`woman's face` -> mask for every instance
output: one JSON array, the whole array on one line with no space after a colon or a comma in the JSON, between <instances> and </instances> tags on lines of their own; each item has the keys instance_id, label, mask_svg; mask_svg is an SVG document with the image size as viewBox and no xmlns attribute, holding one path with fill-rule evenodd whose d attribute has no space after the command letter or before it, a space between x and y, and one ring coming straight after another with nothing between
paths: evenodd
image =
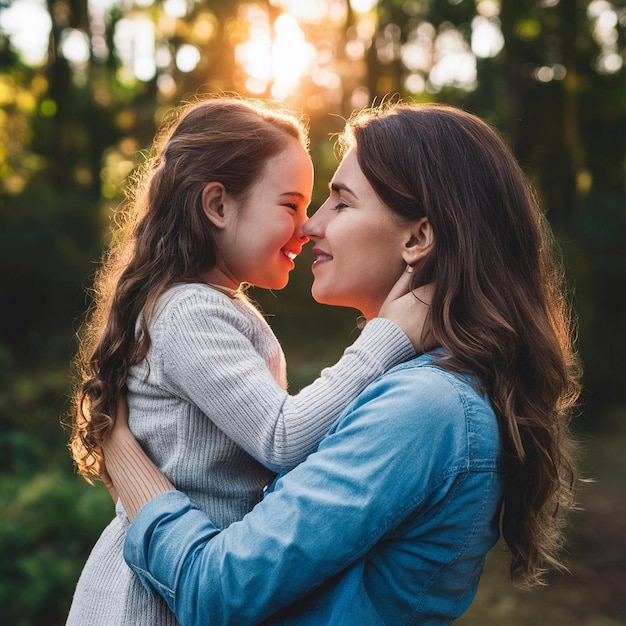
<instances>
[{"instance_id":1,"label":"woman's face","mask_svg":"<svg viewBox=\"0 0 626 626\"><path fill-rule=\"evenodd\" d=\"M329 197L304 226L303 231L314 243L313 251L316 257L312 267L314 278L312 293L315 300L324 304L356 308L368 319L376 317L385 298L406 267L401 253L407 238L407 224L379 199L359 167L355 151L351 150L346 155L335 173L331 183Z\"/></svg>"},{"instance_id":2,"label":"woman's face","mask_svg":"<svg viewBox=\"0 0 626 626\"><path fill-rule=\"evenodd\" d=\"M308 239L303 232L303 225L307 219L307 208L311 199L313 180L313 167L308 153L295 138L290 138L286 147L277 155L267 161L259 179L245 194L243 199L234 198L226 194L222 210L226 217L216 239L219 252L219 259L216 267L205 274L205 281L236 289L242 282L268 289L283 289L286 285L296 257Z\"/></svg>"}]
</instances>

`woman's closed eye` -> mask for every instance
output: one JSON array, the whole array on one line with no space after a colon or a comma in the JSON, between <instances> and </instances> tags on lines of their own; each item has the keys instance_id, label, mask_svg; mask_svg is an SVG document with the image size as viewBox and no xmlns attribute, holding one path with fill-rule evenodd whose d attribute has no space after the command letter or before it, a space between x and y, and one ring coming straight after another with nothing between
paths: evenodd
<instances>
[{"instance_id":1,"label":"woman's closed eye","mask_svg":"<svg viewBox=\"0 0 626 626\"><path fill-rule=\"evenodd\" d=\"M347 208L348 208L349 205L347 203L339 201L333 208L333 210L341 210Z\"/></svg>"}]
</instances>

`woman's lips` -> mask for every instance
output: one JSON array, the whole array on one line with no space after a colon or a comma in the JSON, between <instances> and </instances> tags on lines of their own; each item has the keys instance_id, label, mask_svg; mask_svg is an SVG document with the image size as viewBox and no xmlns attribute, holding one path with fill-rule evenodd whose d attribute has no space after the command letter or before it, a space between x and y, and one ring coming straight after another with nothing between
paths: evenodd
<instances>
[{"instance_id":1,"label":"woman's lips","mask_svg":"<svg viewBox=\"0 0 626 626\"><path fill-rule=\"evenodd\" d=\"M319 266L327 262L332 260L333 258L332 256L324 252L317 250L313 250L314 255L316 257L312 265L312 270Z\"/></svg>"}]
</instances>

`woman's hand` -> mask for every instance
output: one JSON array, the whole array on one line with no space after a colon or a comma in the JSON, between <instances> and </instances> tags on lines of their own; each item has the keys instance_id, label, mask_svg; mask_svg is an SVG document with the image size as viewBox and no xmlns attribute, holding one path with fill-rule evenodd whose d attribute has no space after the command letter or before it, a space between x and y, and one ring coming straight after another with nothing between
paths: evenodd
<instances>
[{"instance_id":1,"label":"woman's hand","mask_svg":"<svg viewBox=\"0 0 626 626\"><path fill-rule=\"evenodd\" d=\"M114 429L119 426L128 428L128 405L125 392L122 391L118 393L117 400L117 404L116 417L114 427Z\"/></svg>"},{"instance_id":2,"label":"woman's hand","mask_svg":"<svg viewBox=\"0 0 626 626\"><path fill-rule=\"evenodd\" d=\"M109 437L119 434L122 429L128 429L128 407L125 393L119 392L117 399L117 403L116 414L112 431L109 435ZM109 492L114 502L117 503L118 497L118 493L106 467L103 450L101 450L99 461L99 477Z\"/></svg>"},{"instance_id":3,"label":"woman's hand","mask_svg":"<svg viewBox=\"0 0 626 626\"><path fill-rule=\"evenodd\" d=\"M379 316L389 319L398 325L407 334L417 353L422 353L437 347L430 329L430 304L434 289L434 283L427 284L413 289L411 287L412 273L404 272L389 293L379 312Z\"/></svg>"},{"instance_id":4,"label":"woman's hand","mask_svg":"<svg viewBox=\"0 0 626 626\"><path fill-rule=\"evenodd\" d=\"M114 503L117 504L118 499L119 497L116 489L105 466L104 459L100 463L99 477L107 489Z\"/></svg>"},{"instance_id":5,"label":"woman's hand","mask_svg":"<svg viewBox=\"0 0 626 626\"><path fill-rule=\"evenodd\" d=\"M140 508L155 497L165 492L174 490L174 486L145 453L131 431L128 424L128 408L125 394L120 393L117 400L117 411L114 426L102 446L104 461L101 465L102 470L101 477L113 497L117 500L118 495L121 500L129 520L133 520Z\"/></svg>"}]
</instances>

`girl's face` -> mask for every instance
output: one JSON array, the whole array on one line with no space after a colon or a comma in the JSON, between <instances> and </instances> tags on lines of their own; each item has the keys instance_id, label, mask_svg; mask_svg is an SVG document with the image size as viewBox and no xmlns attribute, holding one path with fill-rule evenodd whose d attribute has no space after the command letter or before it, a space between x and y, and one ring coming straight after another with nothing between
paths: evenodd
<instances>
[{"instance_id":1,"label":"girl's face","mask_svg":"<svg viewBox=\"0 0 626 626\"><path fill-rule=\"evenodd\" d=\"M321 303L358 309L368 319L376 317L385 298L406 267L402 254L407 237L407 225L380 200L360 169L355 151L351 150L346 155L337 170L330 185L330 196L304 226L304 232L314 243L313 251L316 257L312 267L314 278L312 293L315 300Z\"/></svg>"},{"instance_id":2,"label":"girl's face","mask_svg":"<svg viewBox=\"0 0 626 626\"><path fill-rule=\"evenodd\" d=\"M254 185L245 193L245 197L237 199L225 194L221 210L225 218L216 238L220 258L216 267L205 275L206 281L237 289L241 283L249 283L255 286L268 289L283 289L289 280L289 273L294 267L294 260L308 239L303 232L303 226L307 219L307 208L311 199L313 180L313 167L308 153L296 139L289 138L288 146L277 155L267 161L260 177Z\"/></svg>"}]
</instances>

